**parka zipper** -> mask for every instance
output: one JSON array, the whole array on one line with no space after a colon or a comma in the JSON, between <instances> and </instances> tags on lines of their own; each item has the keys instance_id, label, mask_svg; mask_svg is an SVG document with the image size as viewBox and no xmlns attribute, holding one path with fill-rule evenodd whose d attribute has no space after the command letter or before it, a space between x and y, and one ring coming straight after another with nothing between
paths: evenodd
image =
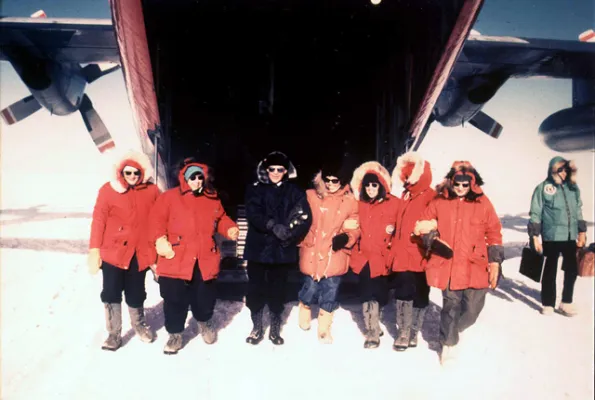
<instances>
[{"instance_id":1,"label":"parka zipper","mask_svg":"<svg viewBox=\"0 0 595 400\"><path fill-rule=\"evenodd\" d=\"M567 198L563 185L561 185L561 189L564 197L565 202L565 206L567 214L568 226L568 239L570 242L571 238L571 215Z\"/></svg>"}]
</instances>

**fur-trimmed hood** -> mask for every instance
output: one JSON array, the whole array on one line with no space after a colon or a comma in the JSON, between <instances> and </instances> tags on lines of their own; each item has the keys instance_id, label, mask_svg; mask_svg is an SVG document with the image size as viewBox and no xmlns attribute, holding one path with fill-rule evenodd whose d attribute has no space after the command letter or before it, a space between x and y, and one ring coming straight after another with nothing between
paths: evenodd
<instances>
[{"instance_id":1,"label":"fur-trimmed hood","mask_svg":"<svg viewBox=\"0 0 595 400\"><path fill-rule=\"evenodd\" d=\"M191 189L184 177L186 170L191 167L194 166L201 168L203 172L204 177L203 186L203 192L205 196L210 197L217 198L217 193L213 185L214 180L210 170L209 166L203 163L200 163L195 160L191 158L186 158L183 162L178 174L178 179L180 186L180 192L183 194L187 192L191 191Z\"/></svg>"},{"instance_id":2,"label":"fur-trimmed hood","mask_svg":"<svg viewBox=\"0 0 595 400\"><path fill-rule=\"evenodd\" d=\"M424 160L418 152L406 152L398 158L392 174L392 187L403 186L405 190L414 193L423 191L430 187L432 182L432 176L430 163Z\"/></svg>"},{"instance_id":3,"label":"fur-trimmed hood","mask_svg":"<svg viewBox=\"0 0 595 400\"><path fill-rule=\"evenodd\" d=\"M469 176L471 180L470 185L470 190L465 198L472 201L483 195L483 191L480 187L484 184L483 180L477 171L469 161L455 161L450 170L442 182L436 186L436 191L438 195L448 199L458 198L453 189L453 183L455 175L465 175Z\"/></svg>"},{"instance_id":4,"label":"fur-trimmed hood","mask_svg":"<svg viewBox=\"0 0 595 400\"><path fill-rule=\"evenodd\" d=\"M137 169L141 172L139 182L135 187L139 187L148 184L153 174L153 169L150 161L147 155L141 152L131 150L120 156L112 166L112 180L110 180L110 185L117 193L124 193L130 188L123 175L123 170L126 165Z\"/></svg>"},{"instance_id":5,"label":"fur-trimmed hood","mask_svg":"<svg viewBox=\"0 0 595 400\"><path fill-rule=\"evenodd\" d=\"M297 171L294 165L284 153L278 151L274 151L270 153L262 160L259 163L256 170L258 182L265 184L271 184L270 180L268 176L267 167L267 158L272 157L279 157L284 158L287 164L287 172L284 177L283 180L293 179L297 178Z\"/></svg>"},{"instance_id":6,"label":"fur-trimmed hood","mask_svg":"<svg viewBox=\"0 0 595 400\"><path fill-rule=\"evenodd\" d=\"M387 169L379 163L375 161L370 161L362 164L354 171L350 186L357 201L360 201L360 194L363 190L362 183L364 176L370 173L376 175L381 185L384 187L385 197L386 198L390 192L390 175Z\"/></svg>"},{"instance_id":7,"label":"fur-trimmed hood","mask_svg":"<svg viewBox=\"0 0 595 400\"><path fill-rule=\"evenodd\" d=\"M565 166L567 170L567 176L565 181L573 185L576 185L576 180L577 168L573 160L567 160L560 156L556 156L551 159L548 165L548 179L554 182L559 185L563 183L561 179L557 173L557 169Z\"/></svg>"},{"instance_id":8,"label":"fur-trimmed hood","mask_svg":"<svg viewBox=\"0 0 595 400\"><path fill-rule=\"evenodd\" d=\"M312 181L318 197L323 198L330 195L322 178L322 171L319 171L314 177ZM345 195L353 196L351 189L349 184L345 184L344 186L340 188L337 192L331 195Z\"/></svg>"}]
</instances>

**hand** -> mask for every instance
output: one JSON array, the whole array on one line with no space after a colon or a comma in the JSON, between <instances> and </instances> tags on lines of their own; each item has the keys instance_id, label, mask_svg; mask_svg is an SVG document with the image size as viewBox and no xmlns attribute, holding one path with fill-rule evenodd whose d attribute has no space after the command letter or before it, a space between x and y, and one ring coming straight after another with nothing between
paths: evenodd
<instances>
[{"instance_id":1,"label":"hand","mask_svg":"<svg viewBox=\"0 0 595 400\"><path fill-rule=\"evenodd\" d=\"M490 263L488 266L489 282L489 286L491 289L495 289L497 287L499 275L500 264L498 263Z\"/></svg>"},{"instance_id":2,"label":"hand","mask_svg":"<svg viewBox=\"0 0 595 400\"><path fill-rule=\"evenodd\" d=\"M237 227L232 227L227 230L227 235L231 240L235 241L238 239L240 231L239 230Z\"/></svg>"},{"instance_id":3,"label":"hand","mask_svg":"<svg viewBox=\"0 0 595 400\"><path fill-rule=\"evenodd\" d=\"M154 280L156 282L158 282L159 276L157 273L157 269L156 271L157 265L155 264L153 264L149 266L153 274Z\"/></svg>"},{"instance_id":4,"label":"hand","mask_svg":"<svg viewBox=\"0 0 595 400\"><path fill-rule=\"evenodd\" d=\"M533 236L532 239L535 252L539 254L543 254L543 250L541 241L540 241L538 236Z\"/></svg>"},{"instance_id":5,"label":"hand","mask_svg":"<svg viewBox=\"0 0 595 400\"><path fill-rule=\"evenodd\" d=\"M281 224L278 224L273 227L273 232L276 237L280 240L282 241L286 241L290 236L290 230L285 226Z\"/></svg>"},{"instance_id":6,"label":"hand","mask_svg":"<svg viewBox=\"0 0 595 400\"><path fill-rule=\"evenodd\" d=\"M581 248L585 246L587 240L586 237L586 232L579 232L576 243L577 243L577 247Z\"/></svg>"},{"instance_id":7,"label":"hand","mask_svg":"<svg viewBox=\"0 0 595 400\"><path fill-rule=\"evenodd\" d=\"M341 233L333 237L332 242L332 250L336 252L337 251L344 248L347 244L349 240L349 236L345 233Z\"/></svg>"},{"instance_id":8,"label":"hand","mask_svg":"<svg viewBox=\"0 0 595 400\"><path fill-rule=\"evenodd\" d=\"M164 235L156 240L155 245L156 250L157 254L167 259L171 259L175 256L175 252L174 252L171 244Z\"/></svg>"},{"instance_id":9,"label":"hand","mask_svg":"<svg viewBox=\"0 0 595 400\"><path fill-rule=\"evenodd\" d=\"M275 220L271 219L267 221L266 225L266 229L268 230L272 230L275 225Z\"/></svg>"},{"instance_id":10,"label":"hand","mask_svg":"<svg viewBox=\"0 0 595 400\"><path fill-rule=\"evenodd\" d=\"M95 275L99 270L101 268L102 262L101 258L100 257L100 249L96 248L93 248L89 250L87 261L88 269L88 270L91 275Z\"/></svg>"},{"instance_id":11,"label":"hand","mask_svg":"<svg viewBox=\"0 0 595 400\"><path fill-rule=\"evenodd\" d=\"M344 221L343 225L343 229L346 230L355 230L359 229L359 224L357 220L353 219L348 219Z\"/></svg>"},{"instance_id":12,"label":"hand","mask_svg":"<svg viewBox=\"0 0 595 400\"><path fill-rule=\"evenodd\" d=\"M421 234L426 234L433 230L437 230L437 224L436 220L421 220L416 222L414 229L414 234L418 236L423 235Z\"/></svg>"}]
</instances>

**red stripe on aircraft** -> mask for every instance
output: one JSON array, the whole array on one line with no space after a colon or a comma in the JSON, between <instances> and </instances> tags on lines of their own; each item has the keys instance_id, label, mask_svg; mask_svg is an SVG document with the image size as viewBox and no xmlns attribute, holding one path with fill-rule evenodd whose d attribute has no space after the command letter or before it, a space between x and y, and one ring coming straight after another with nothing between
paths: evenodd
<instances>
[{"instance_id":1,"label":"red stripe on aircraft","mask_svg":"<svg viewBox=\"0 0 595 400\"><path fill-rule=\"evenodd\" d=\"M579 38L580 41L585 42L595 39L595 31L591 30L589 30L580 35Z\"/></svg>"},{"instance_id":2,"label":"red stripe on aircraft","mask_svg":"<svg viewBox=\"0 0 595 400\"><path fill-rule=\"evenodd\" d=\"M12 113L10 109L11 108L5 108L7 109L2 110L1 115L8 125L14 124L16 121L17 123L16 119Z\"/></svg>"},{"instance_id":3,"label":"red stripe on aircraft","mask_svg":"<svg viewBox=\"0 0 595 400\"><path fill-rule=\"evenodd\" d=\"M113 140L111 140L98 147L99 151L102 153L109 149L114 148L115 146L115 144Z\"/></svg>"}]
</instances>

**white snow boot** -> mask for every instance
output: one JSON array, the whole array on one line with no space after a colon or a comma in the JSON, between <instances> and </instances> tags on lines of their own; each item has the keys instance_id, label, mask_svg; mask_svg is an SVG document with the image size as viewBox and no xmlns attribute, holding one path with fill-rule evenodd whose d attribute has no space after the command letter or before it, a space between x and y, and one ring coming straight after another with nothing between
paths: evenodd
<instances>
[{"instance_id":1,"label":"white snow boot","mask_svg":"<svg viewBox=\"0 0 595 400\"><path fill-rule=\"evenodd\" d=\"M102 350L115 351L122 346L122 342L121 334L122 326L121 304L117 303L104 303L106 323L106 328L108 332L108 338L104 342L102 346Z\"/></svg>"},{"instance_id":2,"label":"white snow boot","mask_svg":"<svg viewBox=\"0 0 595 400\"><path fill-rule=\"evenodd\" d=\"M183 338L182 333L173 333L175 334L170 334L169 338L164 348L164 354L170 355L175 354L177 354L180 349L182 348L183 342Z\"/></svg>"},{"instance_id":3,"label":"white snow boot","mask_svg":"<svg viewBox=\"0 0 595 400\"><path fill-rule=\"evenodd\" d=\"M559 307L559 312L563 315L567 317L572 317L577 316L578 312L575 307L572 303L566 303L562 302Z\"/></svg>"}]
</instances>

